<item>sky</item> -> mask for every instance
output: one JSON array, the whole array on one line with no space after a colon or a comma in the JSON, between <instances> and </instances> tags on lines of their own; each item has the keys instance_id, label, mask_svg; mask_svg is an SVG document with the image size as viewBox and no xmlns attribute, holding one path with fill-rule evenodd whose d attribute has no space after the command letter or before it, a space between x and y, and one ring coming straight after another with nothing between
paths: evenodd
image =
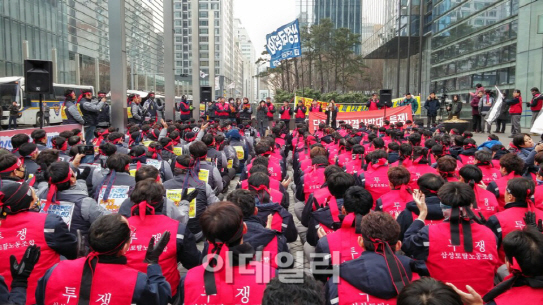
<instances>
[{"instance_id":1,"label":"sky","mask_svg":"<svg viewBox=\"0 0 543 305\"><path fill-rule=\"evenodd\" d=\"M284 24L294 21L297 13L295 9L295 0L234 0L234 17L239 18L248 32L249 36L253 43L256 51L256 58L259 58L261 53L265 50L266 39L266 35L272 32Z\"/></svg>"}]
</instances>

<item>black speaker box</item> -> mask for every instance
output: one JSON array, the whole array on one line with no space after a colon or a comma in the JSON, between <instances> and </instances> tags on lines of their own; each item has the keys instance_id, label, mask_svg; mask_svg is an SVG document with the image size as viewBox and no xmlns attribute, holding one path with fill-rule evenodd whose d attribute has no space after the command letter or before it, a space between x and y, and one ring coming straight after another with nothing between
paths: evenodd
<instances>
[{"instance_id":1,"label":"black speaker box","mask_svg":"<svg viewBox=\"0 0 543 305\"><path fill-rule=\"evenodd\" d=\"M28 93L39 93L44 94L53 93L53 68L52 61L36 60L25 60L24 63L25 91Z\"/></svg>"},{"instance_id":2,"label":"black speaker box","mask_svg":"<svg viewBox=\"0 0 543 305\"><path fill-rule=\"evenodd\" d=\"M203 102L207 102L212 101L212 87L208 86L201 86L200 91L200 101Z\"/></svg>"},{"instance_id":3,"label":"black speaker box","mask_svg":"<svg viewBox=\"0 0 543 305\"><path fill-rule=\"evenodd\" d=\"M383 89L381 90L380 91L380 96L379 101L382 103L390 103L392 99L392 90L390 89Z\"/></svg>"}]
</instances>

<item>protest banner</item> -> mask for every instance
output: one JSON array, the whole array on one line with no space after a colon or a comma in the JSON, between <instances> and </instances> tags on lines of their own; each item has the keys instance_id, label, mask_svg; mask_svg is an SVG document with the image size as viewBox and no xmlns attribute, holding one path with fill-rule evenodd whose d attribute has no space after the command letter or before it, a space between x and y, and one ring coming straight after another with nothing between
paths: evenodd
<instances>
[{"instance_id":1,"label":"protest banner","mask_svg":"<svg viewBox=\"0 0 543 305\"><path fill-rule=\"evenodd\" d=\"M301 56L301 43L298 19L282 26L275 31L267 35L266 36L266 48L271 57L270 60L270 68L274 68L279 65L282 60Z\"/></svg>"},{"instance_id":2,"label":"protest banner","mask_svg":"<svg viewBox=\"0 0 543 305\"><path fill-rule=\"evenodd\" d=\"M128 194L130 186L123 186L117 185L119 186L113 185L115 186L111 186L111 190L108 197L107 201L103 199L106 186L102 186L98 198L98 204L103 207L107 210L113 213L117 213L122 203L130 196Z\"/></svg>"},{"instance_id":3,"label":"protest banner","mask_svg":"<svg viewBox=\"0 0 543 305\"><path fill-rule=\"evenodd\" d=\"M335 103L338 108L338 112L351 112L366 111L368 110L365 103ZM305 114L308 114L313 101L313 99L305 97L295 96L294 101L294 106L298 105L298 102L301 101L307 109ZM406 98L402 97L403 98L397 98L392 100L393 108L400 107L399 104ZM420 96L414 96L418 104L417 111L413 115L421 115L421 109ZM327 106L328 106L328 102L321 101L317 101L324 113Z\"/></svg>"},{"instance_id":4,"label":"protest banner","mask_svg":"<svg viewBox=\"0 0 543 305\"><path fill-rule=\"evenodd\" d=\"M383 125L383 119L385 114L384 110L376 110L372 111L348 112L337 113L337 122L344 121L355 129L358 129L360 123L364 123L366 125L371 124L379 126ZM402 122L404 123L408 120L412 120L412 116L411 105L408 106L404 106L386 109L386 119L390 121L390 123ZM320 122L326 122L326 113L309 113L309 130L311 134L317 129Z\"/></svg>"},{"instance_id":5,"label":"protest banner","mask_svg":"<svg viewBox=\"0 0 543 305\"><path fill-rule=\"evenodd\" d=\"M41 213L53 214L61 217L68 227L70 228L74 210L74 203L69 202L61 201L57 203L49 205L47 211L43 210L46 205L46 200L40 200L41 205L40 212Z\"/></svg>"},{"instance_id":6,"label":"protest banner","mask_svg":"<svg viewBox=\"0 0 543 305\"><path fill-rule=\"evenodd\" d=\"M166 190L166 197L174 202L174 204L178 207L180 206L184 189L170 189ZM193 218L196 217L196 199L193 199L189 204L189 218ZM187 188L187 194L189 194L195 190L194 188Z\"/></svg>"}]
</instances>

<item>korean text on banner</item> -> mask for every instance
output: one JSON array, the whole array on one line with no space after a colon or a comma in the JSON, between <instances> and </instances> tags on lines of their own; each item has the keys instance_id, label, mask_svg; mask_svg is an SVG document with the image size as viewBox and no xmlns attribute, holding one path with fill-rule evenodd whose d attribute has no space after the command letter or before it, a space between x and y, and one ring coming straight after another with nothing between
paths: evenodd
<instances>
[{"instance_id":1,"label":"korean text on banner","mask_svg":"<svg viewBox=\"0 0 543 305\"><path fill-rule=\"evenodd\" d=\"M105 193L106 186L103 186L100 191L98 198L98 202L100 206L113 213L117 213L121 205L129 196L128 194L129 190L129 186L112 186L108 197L107 201L103 199L104 191Z\"/></svg>"},{"instance_id":2,"label":"korean text on banner","mask_svg":"<svg viewBox=\"0 0 543 305\"><path fill-rule=\"evenodd\" d=\"M384 110L373 110L373 111L351 112L341 112L337 114L337 121L344 121L355 129L358 129L360 123L364 123L365 125L372 124L379 126L383 125ZM386 109L386 119L390 121L390 123L402 122L404 123L408 120L412 120L412 116L411 105ZM309 114L309 125L310 133L313 133L317 129L320 122L326 122L326 113L315 113L313 112Z\"/></svg>"},{"instance_id":3,"label":"korean text on banner","mask_svg":"<svg viewBox=\"0 0 543 305\"><path fill-rule=\"evenodd\" d=\"M270 67L273 68L279 65L282 60L301 56L301 43L298 19L282 26L275 31L267 35L266 36L266 44L267 50L271 57L270 62Z\"/></svg>"},{"instance_id":4,"label":"korean text on banner","mask_svg":"<svg viewBox=\"0 0 543 305\"><path fill-rule=\"evenodd\" d=\"M182 189L168 189L170 190L166 190L166 197L174 202L174 204L178 207L180 206L181 202L182 194L184 190ZM196 199L193 199L189 204L189 218L193 218L196 217ZM194 188L188 188L187 190L187 194L189 194L195 190Z\"/></svg>"},{"instance_id":5,"label":"korean text on banner","mask_svg":"<svg viewBox=\"0 0 543 305\"><path fill-rule=\"evenodd\" d=\"M41 206L40 213L42 213L53 214L61 217L68 227L69 228L70 228L74 210L74 203L69 202L61 201L56 204L50 204L47 211L43 210L46 204L46 200L41 199L43 200L39 201L41 202Z\"/></svg>"}]
</instances>

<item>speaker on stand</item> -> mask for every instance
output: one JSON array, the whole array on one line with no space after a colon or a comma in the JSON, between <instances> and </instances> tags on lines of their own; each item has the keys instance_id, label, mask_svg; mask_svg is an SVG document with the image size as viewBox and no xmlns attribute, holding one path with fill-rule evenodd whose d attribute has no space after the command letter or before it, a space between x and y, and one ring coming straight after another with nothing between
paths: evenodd
<instances>
[{"instance_id":1,"label":"speaker on stand","mask_svg":"<svg viewBox=\"0 0 543 305\"><path fill-rule=\"evenodd\" d=\"M385 119L386 121L386 111L387 107L392 107L392 89L381 89L380 91L380 95L379 102L382 106L384 110L383 122Z\"/></svg>"},{"instance_id":2,"label":"speaker on stand","mask_svg":"<svg viewBox=\"0 0 543 305\"><path fill-rule=\"evenodd\" d=\"M52 61L36 60L24 60L25 93L37 93L39 96L40 120L40 129L43 129L44 114L43 111L43 94L49 94L53 93L53 66Z\"/></svg>"}]
</instances>

